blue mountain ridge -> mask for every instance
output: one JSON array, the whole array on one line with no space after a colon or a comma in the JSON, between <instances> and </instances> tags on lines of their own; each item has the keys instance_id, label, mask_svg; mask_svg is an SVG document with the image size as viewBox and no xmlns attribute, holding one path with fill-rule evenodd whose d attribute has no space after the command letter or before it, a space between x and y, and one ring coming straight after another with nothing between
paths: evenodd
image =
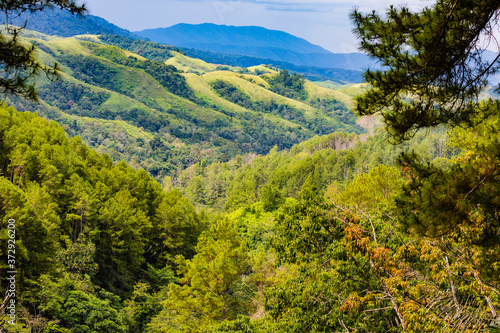
<instances>
[{"instance_id":1,"label":"blue mountain ridge","mask_svg":"<svg viewBox=\"0 0 500 333\"><path fill-rule=\"evenodd\" d=\"M265 63L303 74L308 78L323 80L327 79L337 82L362 82L361 71L374 63L366 56L360 53L342 54L334 54L317 45L312 44L305 40L282 31L272 30L256 26L243 27L220 26L213 24L192 25L188 24L179 24L170 28L150 29L151 37L143 37L115 25L98 16L87 15L82 19L61 10L55 9L33 13L24 13L14 20L13 24L23 26L27 29L41 32L45 34L66 37L85 34L115 34L134 39L147 39L161 43L183 48L189 56L197 57L203 60L221 64L247 67ZM205 29L203 34L196 33L201 25ZM237 31L228 35L228 30ZM172 39L165 39L167 34Z\"/></svg>"},{"instance_id":2,"label":"blue mountain ridge","mask_svg":"<svg viewBox=\"0 0 500 333\"><path fill-rule=\"evenodd\" d=\"M238 54L282 61L301 66L312 66L326 68L339 68L353 70L363 70L369 67L373 68L377 65L372 59L361 53L333 53L319 46L305 40L282 31L268 29L255 26L236 26L218 25L210 23L196 24L181 23L165 28L149 29L133 32L137 35L159 43L228 54Z\"/></svg>"},{"instance_id":3,"label":"blue mountain ridge","mask_svg":"<svg viewBox=\"0 0 500 333\"><path fill-rule=\"evenodd\" d=\"M148 29L135 33L140 36L149 38L156 41L181 46L192 47L191 45L203 46L218 45L217 47L254 48L266 48L270 47L303 53L321 53L326 54L330 52L319 46L312 44L305 40L282 31L268 29L256 26L236 26L218 25L210 23L199 24L197 25L182 23L168 28ZM217 52L222 50L212 50Z\"/></svg>"}]
</instances>

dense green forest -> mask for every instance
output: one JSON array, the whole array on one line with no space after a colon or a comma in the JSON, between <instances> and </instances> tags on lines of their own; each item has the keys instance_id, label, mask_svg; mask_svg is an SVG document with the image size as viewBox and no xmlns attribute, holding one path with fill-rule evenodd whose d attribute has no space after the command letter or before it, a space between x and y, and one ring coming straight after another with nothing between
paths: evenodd
<instances>
[{"instance_id":1,"label":"dense green forest","mask_svg":"<svg viewBox=\"0 0 500 333\"><path fill-rule=\"evenodd\" d=\"M79 138L69 139L60 126L28 112L20 113L3 105L1 109L2 156L1 171L1 210L3 218L16 220L16 261L19 272L17 285L20 314L26 312L24 319L28 325L49 325L49 332L65 331L60 326L75 332L126 332L123 306L120 296L127 300L133 294L135 283L153 281L152 287L160 289L162 284L177 280L166 263L172 263L176 255L193 256L198 236L207 226L208 220L203 214L198 214L192 205L175 190L166 193L144 170L136 171L124 163L113 164L108 155L100 155L86 147ZM28 309L33 305L46 314L53 324L35 314L30 315ZM2 254L7 254L7 243L2 241ZM8 269L3 261L2 277ZM7 241L7 233L2 231L2 239Z\"/></svg>"},{"instance_id":2,"label":"dense green forest","mask_svg":"<svg viewBox=\"0 0 500 333\"><path fill-rule=\"evenodd\" d=\"M441 166L447 166L449 159L460 151L448 146L445 129L419 134L412 142L397 146L388 144L388 135L379 129L374 136L352 134L337 132L305 141L293 147L288 151L279 152L277 147L264 156L258 156L254 154L239 156L226 163L213 163L209 165L204 160L187 168L182 172L178 185L181 190L197 208L209 208L233 210L262 200L270 193L278 200L273 207L282 203L282 198L298 198L301 188L308 176L312 176L317 190L322 193L335 188L340 189L344 187L358 175L367 173L374 168L382 164L393 167L397 157L403 151L417 151L425 162L433 162ZM167 177L164 181L164 186L173 187L172 180Z\"/></svg>"},{"instance_id":3,"label":"dense green forest","mask_svg":"<svg viewBox=\"0 0 500 333\"><path fill-rule=\"evenodd\" d=\"M86 36L82 38L58 38L32 33L24 39L36 42L42 62L59 61L63 69L57 81L37 80L37 102L10 95L0 108L0 331L53 333L268 332L500 332L500 101L481 98L488 75L500 69L483 59L473 43L500 7L494 0L472 2L439 0L435 6L414 14L405 8L391 8L387 17L353 11L351 16L363 50L390 68L364 74L369 85L355 85L336 90L316 86L299 74L264 66L244 68L213 65L159 44L113 36ZM32 97L35 91L26 86L17 95ZM368 132L367 119L379 125Z\"/></svg>"},{"instance_id":4,"label":"dense green forest","mask_svg":"<svg viewBox=\"0 0 500 333\"><path fill-rule=\"evenodd\" d=\"M314 138L295 146L288 152L271 151L267 156L243 155L227 162L208 165L203 160L184 171L180 182L184 197L167 176L162 187L143 170L136 171L122 161L115 165L107 155L94 152L76 138L69 139L60 126L29 112L19 112L3 104L1 111L2 186L0 206L3 221L16 220L16 245L18 320L14 331L76 332L256 332L272 330L277 332L336 331L347 327L361 331L398 331L402 320L409 331L432 331L439 327L460 327L460 322L448 321L434 313L459 310L474 328L489 323L488 302L498 307L498 295L489 287L494 281L496 267L486 244L478 241L480 226L462 230L472 237L469 241L454 235L433 239L417 239L395 227L404 212L395 206L415 185L408 171L399 172L393 161L401 151L418 151L424 160L441 166L441 178L455 171L453 162L470 161L472 167L482 161L481 152L473 149L486 137L496 136L499 120L495 117L473 132L460 130L452 132L449 139L443 130L424 133L402 146L389 145L383 130L370 137L343 133ZM7 242L2 242L3 257L8 251ZM8 240L7 228L3 228L2 239ZM204 209L198 211L188 199ZM2 264L2 277L9 268Z\"/></svg>"}]
</instances>

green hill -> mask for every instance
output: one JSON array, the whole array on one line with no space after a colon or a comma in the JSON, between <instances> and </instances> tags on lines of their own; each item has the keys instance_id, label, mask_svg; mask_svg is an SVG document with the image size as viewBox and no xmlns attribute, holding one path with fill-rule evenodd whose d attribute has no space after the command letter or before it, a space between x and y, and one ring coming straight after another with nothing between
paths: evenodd
<instances>
[{"instance_id":1,"label":"green hill","mask_svg":"<svg viewBox=\"0 0 500 333\"><path fill-rule=\"evenodd\" d=\"M17 108L33 111L46 118L58 121L71 136L80 136L91 148L110 155L113 160L125 160L136 168L145 168L153 177L162 178L167 175L176 178L182 169L203 159L209 162L224 161L237 155L247 153L266 154L271 148L286 149L313 136L340 131L361 133L365 130L356 124L356 120L350 111L352 97L342 92L320 87L306 80L302 76L264 66L247 68L216 65L185 56L181 50L149 42L108 35L82 35L69 38L62 38L25 31L25 38L37 46L40 58L47 63L61 63L62 73L59 81L38 80L40 103L35 103L13 98L6 100Z\"/></svg>"},{"instance_id":2,"label":"green hill","mask_svg":"<svg viewBox=\"0 0 500 333\"><path fill-rule=\"evenodd\" d=\"M0 213L5 239L16 231L16 296L24 316L32 319L31 309L44 309L39 323L21 318L10 331L28 332L33 327L49 332L96 332L186 332L182 329L172 329L172 322L194 323L196 330L209 326L208 332L237 332L240 324L255 328L247 332L265 332L274 323L283 327L279 332L288 332L288 317L278 315L274 308L278 301L304 297L315 299L325 284L345 283L343 298L364 290L350 281L363 281L356 275L348 280L327 278L323 284L298 279L300 273L316 274L309 266L324 265L323 261L298 261L292 265L276 259L283 246L290 246L288 253L294 254L294 238L285 238L287 232L298 232L306 237L325 230L317 224L335 219L340 227L349 228L363 217L361 235L370 235L369 229L390 245L405 236L387 219L398 213L391 201L404 180L391 165L401 151L418 151L424 162L431 161L446 166L457 151L446 146L447 137L442 129L428 133L419 133L412 141L399 146L387 144L388 134L379 130L374 136L339 133L314 137L282 152L273 149L266 155L247 154L223 163L195 163L181 173L179 184L184 196L167 177L163 188L143 170L135 170L124 162L115 163L106 155L97 153L85 145L79 137L69 139L61 126L29 112L20 112L2 103L0 107ZM115 120L97 120L95 127L109 126L119 137L126 128L137 140L154 141L145 131L137 133L134 126ZM317 244L336 245L334 237L344 237L345 231L324 233L306 248L317 256ZM95 89L97 93L84 95L97 105L119 100L116 92ZM348 256L348 248L341 247L342 267L352 270L366 255ZM325 312L322 304L316 305L305 314L321 309L322 321L330 320L330 312L339 313L340 304L333 302L329 307L336 310ZM232 297L228 307L232 317L212 316L226 297ZM426 261L421 260L414 266L424 273L436 266L434 257ZM198 306L199 294L209 296L216 301ZM90 88L81 83L71 96L76 98ZM5 259L10 248L6 242L0 242L0 254ZM384 226L399 237L383 237ZM209 287L220 285L223 292L213 293ZM207 84L203 76L187 75ZM338 260L326 268L336 271ZM335 297L336 291L327 290L329 299ZM296 303L285 301L283 307L288 308ZM201 276L198 281L189 278L195 274ZM313 286L304 296L302 289ZM409 245L403 243L397 254ZM187 311L178 305L189 304ZM323 211L317 205L327 205Z\"/></svg>"}]
</instances>

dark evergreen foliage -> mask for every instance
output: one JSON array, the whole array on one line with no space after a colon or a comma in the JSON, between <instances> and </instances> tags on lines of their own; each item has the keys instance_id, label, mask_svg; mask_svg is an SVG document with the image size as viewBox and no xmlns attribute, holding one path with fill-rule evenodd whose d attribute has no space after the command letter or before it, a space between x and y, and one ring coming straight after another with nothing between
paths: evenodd
<instances>
[{"instance_id":1,"label":"dark evergreen foliage","mask_svg":"<svg viewBox=\"0 0 500 333\"><path fill-rule=\"evenodd\" d=\"M441 0L431 7L426 7L423 11L414 13L405 7L390 7L385 19L374 13L364 15L356 10L350 15L356 27L354 31L361 42L361 48L388 69L381 71L367 71L364 76L366 81L374 86L366 94L357 98L357 114L368 114L381 113L389 131L397 142L407 139L416 133L419 129L444 123L463 124L473 125L473 114L478 111L478 95L487 83L488 76L500 68L499 55L492 61L483 58L484 50L479 49L483 45L482 36L490 43L496 42L493 32L497 29L500 10L498 1L492 0L477 1L469 0Z\"/></svg>"},{"instance_id":2,"label":"dark evergreen foliage","mask_svg":"<svg viewBox=\"0 0 500 333\"><path fill-rule=\"evenodd\" d=\"M287 69L281 70L278 74L272 77L268 78L268 83L269 81L271 87L270 90L286 97L300 100L304 100L307 98L307 94L304 88L304 83L305 81L304 76L294 73L290 75Z\"/></svg>"}]
</instances>

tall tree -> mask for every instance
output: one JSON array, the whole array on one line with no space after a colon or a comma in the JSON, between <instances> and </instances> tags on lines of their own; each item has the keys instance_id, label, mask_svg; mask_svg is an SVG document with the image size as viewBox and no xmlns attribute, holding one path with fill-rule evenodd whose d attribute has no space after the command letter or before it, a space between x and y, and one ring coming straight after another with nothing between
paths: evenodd
<instances>
[{"instance_id":1,"label":"tall tree","mask_svg":"<svg viewBox=\"0 0 500 333\"><path fill-rule=\"evenodd\" d=\"M406 7L396 8L391 6L384 19L375 12L365 15L356 10L352 11L351 18L355 25L354 31L360 40L360 49L376 59L387 69L374 71L369 70L364 74L365 80L373 86L367 93L356 98L357 102L356 112L361 115L381 113L389 131L397 143L410 138L418 129L443 123L470 124L475 118L471 116L476 113L478 95L487 84L488 76L498 71L500 67L500 54L493 60L488 60L482 47L491 44L500 47L493 34L499 27L500 2L494 0L438 0L434 6L415 13Z\"/></svg>"},{"instance_id":2,"label":"tall tree","mask_svg":"<svg viewBox=\"0 0 500 333\"><path fill-rule=\"evenodd\" d=\"M469 306L467 300L463 298L464 288L454 288L455 283L470 281L479 288L476 307L489 310L484 321L500 322L498 298L500 267L497 263L500 257L500 212L499 208L500 174L499 134L499 101L479 101L479 94L488 83L488 76L500 70L500 54L488 62L481 47L487 42L500 46L492 33L499 27L500 2L491 0L438 0L433 7L414 13L407 8L390 8L384 20L375 13L364 15L355 10L351 16L356 26L355 31L361 40L361 48L388 68L382 71L366 71L365 78L374 87L357 99L357 113L362 114L381 113L394 140L400 142L409 138L420 129L450 123L454 147L462 149L463 153L449 169L440 169L428 163L421 163L416 155L401 155L400 164L408 179L402 193L396 201L400 215L399 221L405 231L430 243L439 244L437 253L444 258L443 275L449 281L453 304L459 313ZM437 307L445 309L446 302L436 301Z\"/></svg>"},{"instance_id":3,"label":"tall tree","mask_svg":"<svg viewBox=\"0 0 500 333\"><path fill-rule=\"evenodd\" d=\"M172 283L169 290L168 298L165 302L166 309L171 315L171 321L168 325L170 332L196 332L213 321L221 321L235 319L238 314L245 314L248 310L249 299L242 284L242 276L249 264L246 244L239 236L233 222L227 219L222 219L201 235L196 249L197 253L190 261L178 255L179 271L184 277L180 280L181 286Z\"/></svg>"}]
</instances>

